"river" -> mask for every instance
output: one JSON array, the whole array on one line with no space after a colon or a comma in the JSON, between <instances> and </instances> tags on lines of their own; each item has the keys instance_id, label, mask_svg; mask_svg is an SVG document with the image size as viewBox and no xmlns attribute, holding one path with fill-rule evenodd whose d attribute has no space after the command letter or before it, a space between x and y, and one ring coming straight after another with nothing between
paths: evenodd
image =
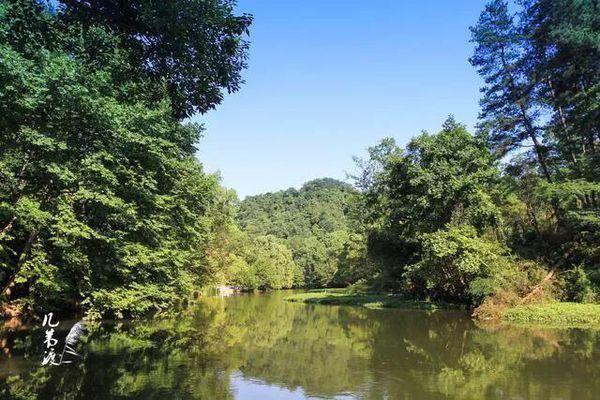
<instances>
[{"instance_id":1,"label":"river","mask_svg":"<svg viewBox=\"0 0 600 400\"><path fill-rule=\"evenodd\" d=\"M107 321L90 326L82 344L78 348L82 356L73 363L56 366L42 366L44 332L39 326L15 328L4 327L0 334L3 353L0 360L0 397L20 399L243 399L247 400L332 399L597 399L600 394L600 331L579 329L551 329L492 324L478 325L463 311L371 310L364 308L297 304L284 301L287 292L226 297L203 297L173 318L131 322ZM60 321L55 337L63 337L73 321Z\"/></svg>"}]
</instances>

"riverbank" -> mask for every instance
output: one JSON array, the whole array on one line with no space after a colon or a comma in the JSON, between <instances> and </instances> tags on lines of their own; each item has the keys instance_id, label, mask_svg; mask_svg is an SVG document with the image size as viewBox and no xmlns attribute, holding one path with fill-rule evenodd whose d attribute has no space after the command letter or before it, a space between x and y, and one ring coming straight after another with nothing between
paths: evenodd
<instances>
[{"instance_id":1,"label":"riverbank","mask_svg":"<svg viewBox=\"0 0 600 400\"><path fill-rule=\"evenodd\" d=\"M600 304L589 304L565 302L550 302L537 304L521 305L509 308L500 315L499 319L504 322L527 325L542 325L552 327L572 328L577 327L600 327ZM397 295L389 294L353 293L343 289L325 289L290 295L284 299L291 302L310 304L359 306L371 309L398 308L433 310L441 309L464 308L459 305L446 303L438 303L423 301L409 300Z\"/></svg>"},{"instance_id":2,"label":"riverbank","mask_svg":"<svg viewBox=\"0 0 600 400\"><path fill-rule=\"evenodd\" d=\"M312 291L291 295L285 298L286 301L310 304L337 305L360 306L371 309L396 308L403 308L433 310L439 309L458 308L460 306L444 303L436 303L424 301L409 300L398 295L390 294L353 293L344 289L328 289Z\"/></svg>"}]
</instances>

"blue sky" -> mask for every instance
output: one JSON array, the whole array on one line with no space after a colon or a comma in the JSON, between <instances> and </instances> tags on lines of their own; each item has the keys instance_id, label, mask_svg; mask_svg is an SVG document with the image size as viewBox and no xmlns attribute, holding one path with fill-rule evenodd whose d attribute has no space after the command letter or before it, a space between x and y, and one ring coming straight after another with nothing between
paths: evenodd
<instances>
[{"instance_id":1,"label":"blue sky","mask_svg":"<svg viewBox=\"0 0 600 400\"><path fill-rule=\"evenodd\" d=\"M238 11L252 13L255 17L250 36L251 46L248 70L243 73L246 83L239 92L227 96L217 109L194 119L205 124L205 136L199 144L198 156L208 172L221 171L224 186L236 189L240 197L299 186L310 179L322 177L345 178L345 171L353 171L352 155L365 155L365 149L387 135L393 137L402 145L423 130L436 132L449 114L454 114L457 119L472 128L477 121L480 79L467 61L472 52L468 27L476 22L485 1L418 0L382 0L239 0Z\"/></svg>"}]
</instances>

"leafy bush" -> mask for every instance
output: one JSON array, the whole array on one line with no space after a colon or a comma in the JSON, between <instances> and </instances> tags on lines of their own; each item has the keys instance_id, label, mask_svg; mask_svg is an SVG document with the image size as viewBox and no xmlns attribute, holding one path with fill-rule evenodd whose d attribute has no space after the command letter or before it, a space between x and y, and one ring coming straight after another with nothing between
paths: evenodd
<instances>
[{"instance_id":1,"label":"leafy bush","mask_svg":"<svg viewBox=\"0 0 600 400\"><path fill-rule=\"evenodd\" d=\"M435 299L475 303L507 286L511 275L516 273L516 268L507 248L499 242L478 236L475 227L465 226L450 226L443 230L421 236L422 249L420 255L420 261L407 267L404 276L410 286L414 287L424 295L430 295Z\"/></svg>"},{"instance_id":2,"label":"leafy bush","mask_svg":"<svg viewBox=\"0 0 600 400\"><path fill-rule=\"evenodd\" d=\"M589 278L585 270L580 266L579 266L571 270L561 273L561 285L564 291L564 296L566 301L589 303L593 302L597 299L596 290L592 282Z\"/></svg>"}]
</instances>

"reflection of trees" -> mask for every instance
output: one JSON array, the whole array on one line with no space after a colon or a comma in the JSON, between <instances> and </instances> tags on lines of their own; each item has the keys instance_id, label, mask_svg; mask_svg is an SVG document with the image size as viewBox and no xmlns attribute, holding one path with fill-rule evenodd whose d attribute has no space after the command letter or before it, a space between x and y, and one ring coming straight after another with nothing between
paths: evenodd
<instances>
[{"instance_id":1,"label":"reflection of trees","mask_svg":"<svg viewBox=\"0 0 600 400\"><path fill-rule=\"evenodd\" d=\"M284 302L271 296L250 313L252 319L242 342L232 350L239 354L243 354L243 363L239 367L246 377L251 377L293 389L301 387L310 394L330 395L347 390L356 389L361 383L362 375L354 372L364 371L371 355L372 340L377 325L361 316L368 310L354 308L326 307L312 307Z\"/></svg>"},{"instance_id":2,"label":"reflection of trees","mask_svg":"<svg viewBox=\"0 0 600 400\"><path fill-rule=\"evenodd\" d=\"M59 398L119 398L123 399L186 398L225 400L234 398L231 389L231 374L241 371L243 377L294 389L300 387L310 395L326 397L341 393L356 393L360 399L407 398L454 398L469 399L492 398L541 398L592 399L600 389L600 333L588 330L529 329L507 326L476 326L464 313L399 310L379 311L348 307L310 306L283 302L281 292L266 296L246 296L227 299L205 298L172 319L157 319L147 322L102 324L90 327L83 361L77 364L51 368L41 367L39 337L23 331L6 329L0 332L0 341L10 348L11 360L5 358L0 365L0 398L32 399Z\"/></svg>"},{"instance_id":3,"label":"reflection of trees","mask_svg":"<svg viewBox=\"0 0 600 400\"><path fill-rule=\"evenodd\" d=\"M361 374L353 375L353 371L364 371L371 353L372 338L376 325L365 317L363 309L328 307L310 308L282 301L280 293L269 296L242 297L229 299L206 298L175 319L146 322L106 324L91 327L87 337L88 344L84 360L77 365L46 368L37 365L39 355L32 351L33 359L26 370L3 381L1 394L18 398L70 397L101 398L108 396L123 398L162 398L155 393L175 393L183 397L218 399L231 399L229 373L239 370L246 376L292 388L301 387L314 394L333 394L358 387Z\"/></svg>"},{"instance_id":4,"label":"reflection of trees","mask_svg":"<svg viewBox=\"0 0 600 400\"><path fill-rule=\"evenodd\" d=\"M225 314L218 311L219 304L204 304L180 314L177 318L167 320L155 320L147 322L93 325L88 327L86 350L82 362L56 367L43 367L39 365L41 353L33 351L26 369L0 378L0 398L34 399L55 398L74 399L78 398L93 399L117 398L164 399L167 392L183 397L222 400L234 398L229 389L229 375L209 361L214 353L221 350L218 346L227 345L227 336L215 333L221 322L218 317ZM36 344L31 343L31 348L40 348ZM233 334L233 330L227 330L227 334Z\"/></svg>"},{"instance_id":5,"label":"reflection of trees","mask_svg":"<svg viewBox=\"0 0 600 400\"><path fill-rule=\"evenodd\" d=\"M391 398L402 398L407 392L416 397L473 399L492 398L534 398L593 399L600 388L598 360L600 360L600 336L598 332L574 330L531 329L506 326L490 330L477 328L467 319L440 313L427 318L411 318L411 325L381 323L389 329L380 330L373 359L374 363L386 362L389 367L378 379L380 385ZM387 379L389 370L395 371L400 379ZM396 342L394 351L389 350L394 344L394 337L403 337L403 344Z\"/></svg>"}]
</instances>

